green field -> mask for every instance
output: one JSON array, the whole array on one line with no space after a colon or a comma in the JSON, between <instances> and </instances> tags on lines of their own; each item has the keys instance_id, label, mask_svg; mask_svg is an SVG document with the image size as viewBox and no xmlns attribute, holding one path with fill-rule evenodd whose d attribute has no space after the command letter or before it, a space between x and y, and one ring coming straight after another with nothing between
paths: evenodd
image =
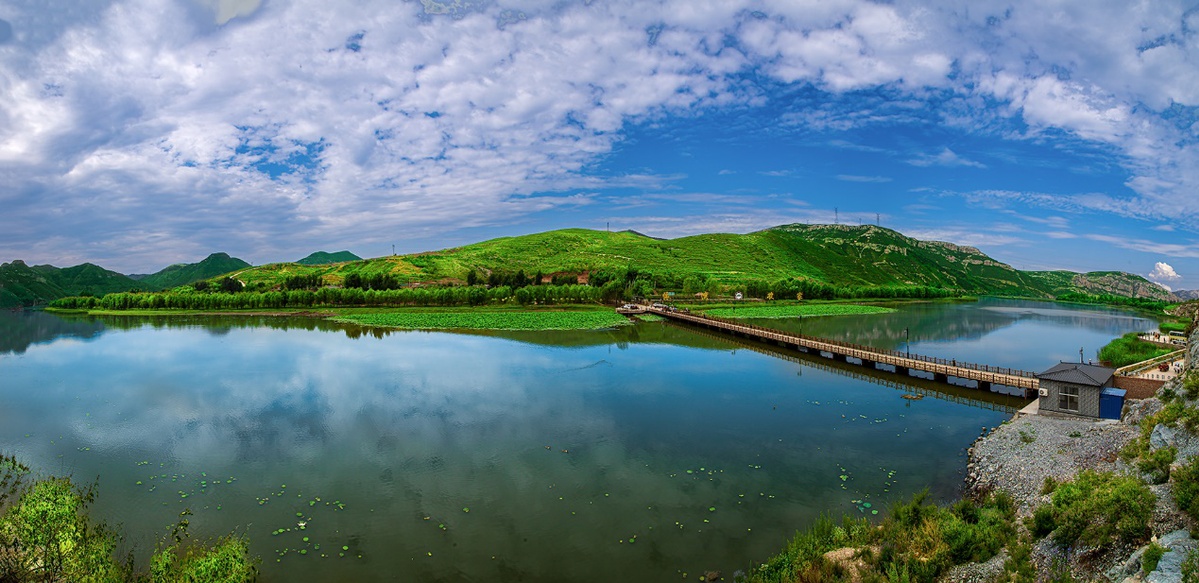
<instances>
[{"instance_id":1,"label":"green field","mask_svg":"<svg viewBox=\"0 0 1199 583\"><path fill-rule=\"evenodd\" d=\"M498 330L582 330L610 328L630 324L629 319L609 309L530 310L491 309L427 309L393 310L382 312L343 313L331 319L335 321L362 325L402 329L436 330L441 329Z\"/></svg>"},{"instance_id":2,"label":"green field","mask_svg":"<svg viewBox=\"0 0 1199 583\"><path fill-rule=\"evenodd\" d=\"M847 315L876 314L896 312L894 308L849 304L800 304L780 305L766 304L764 305L747 305L735 307L726 307L700 308L696 310L708 315L725 318L771 318L776 319L800 317L832 316Z\"/></svg>"}]
</instances>

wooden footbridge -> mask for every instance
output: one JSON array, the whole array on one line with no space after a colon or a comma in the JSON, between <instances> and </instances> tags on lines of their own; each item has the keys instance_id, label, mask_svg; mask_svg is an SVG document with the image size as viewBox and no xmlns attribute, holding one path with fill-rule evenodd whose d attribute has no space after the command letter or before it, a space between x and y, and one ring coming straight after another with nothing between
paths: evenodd
<instances>
[{"instance_id":1,"label":"wooden footbridge","mask_svg":"<svg viewBox=\"0 0 1199 583\"><path fill-rule=\"evenodd\" d=\"M1037 395L1039 381L1032 372L1015 369L963 362L882 349L835 340L781 332L764 327L741 323L726 319L677 311L664 307L650 306L646 311L670 319L685 322L735 335L810 353L814 352L847 362L858 361L862 366L877 369L879 364L892 366L897 374L910 375L912 370L931 374L934 381L948 383L951 377L967 381L974 381L979 389L990 390L994 384L1023 390L1026 398Z\"/></svg>"}]
</instances>

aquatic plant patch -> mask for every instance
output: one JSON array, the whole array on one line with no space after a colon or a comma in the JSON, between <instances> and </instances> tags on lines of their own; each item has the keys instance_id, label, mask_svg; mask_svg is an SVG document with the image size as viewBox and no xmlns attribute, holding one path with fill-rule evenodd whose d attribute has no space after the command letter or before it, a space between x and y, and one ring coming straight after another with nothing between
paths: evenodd
<instances>
[{"instance_id":1,"label":"aquatic plant patch","mask_svg":"<svg viewBox=\"0 0 1199 583\"><path fill-rule=\"evenodd\" d=\"M629 319L610 310L583 311L413 311L364 314L349 314L337 317L333 320L364 325L403 329L420 329L424 330L445 329L502 330L568 330L601 329L630 324Z\"/></svg>"}]
</instances>

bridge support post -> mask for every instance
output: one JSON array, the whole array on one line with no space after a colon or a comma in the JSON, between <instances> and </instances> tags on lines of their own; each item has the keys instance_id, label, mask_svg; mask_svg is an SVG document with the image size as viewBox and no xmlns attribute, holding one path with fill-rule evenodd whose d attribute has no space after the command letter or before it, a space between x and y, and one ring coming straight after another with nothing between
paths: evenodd
<instances>
[{"instance_id":1,"label":"bridge support post","mask_svg":"<svg viewBox=\"0 0 1199 583\"><path fill-rule=\"evenodd\" d=\"M978 389L983 390L990 391L992 386L991 382L979 380L978 383Z\"/></svg>"},{"instance_id":2,"label":"bridge support post","mask_svg":"<svg viewBox=\"0 0 1199 583\"><path fill-rule=\"evenodd\" d=\"M895 373L903 375L909 375L910 369L906 367L895 365Z\"/></svg>"},{"instance_id":3,"label":"bridge support post","mask_svg":"<svg viewBox=\"0 0 1199 583\"><path fill-rule=\"evenodd\" d=\"M933 380L937 382L946 383L948 382L948 375L941 373L933 373Z\"/></svg>"},{"instance_id":4,"label":"bridge support post","mask_svg":"<svg viewBox=\"0 0 1199 583\"><path fill-rule=\"evenodd\" d=\"M866 359L860 359L863 367L870 368L872 369L875 368L875 361L873 361Z\"/></svg>"}]
</instances>

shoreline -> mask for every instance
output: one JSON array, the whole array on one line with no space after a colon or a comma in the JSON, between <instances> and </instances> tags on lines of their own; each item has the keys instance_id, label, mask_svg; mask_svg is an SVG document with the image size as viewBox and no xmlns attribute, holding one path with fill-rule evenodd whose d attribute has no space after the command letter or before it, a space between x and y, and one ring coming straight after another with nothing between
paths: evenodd
<instances>
[{"instance_id":1,"label":"shoreline","mask_svg":"<svg viewBox=\"0 0 1199 583\"><path fill-rule=\"evenodd\" d=\"M1162 408L1160 400L1155 396L1126 403L1120 420L1101 420L1054 413L1019 413L976 440L967 451L966 475L963 481L963 498L978 499L993 491L1002 491L1011 495L1017 506L1017 516L1021 519L1032 517L1037 507L1052 504L1053 494L1046 493L1049 479L1056 484L1072 481L1083 471L1110 472L1142 478L1136 466L1121 457L1121 450L1141 433L1141 419ZM1093 580L1134 582L1175 580L1177 572L1141 574L1141 555L1146 547L1128 545L1110 541L1096 548L1071 548L1064 553L1047 536L1033 543L1032 560L1041 575L1058 568L1064 557L1069 568L1079 580ZM1192 544L1184 534L1193 521L1177 507L1172 494L1172 481L1160 484L1147 484L1155 499L1149 526L1152 535L1145 545L1154 544L1160 539L1172 541L1181 552ZM1193 341L1188 349L1190 363L1183 374L1199 369L1199 345ZM1178 387L1182 376L1167 383L1164 388Z\"/></svg>"}]
</instances>

